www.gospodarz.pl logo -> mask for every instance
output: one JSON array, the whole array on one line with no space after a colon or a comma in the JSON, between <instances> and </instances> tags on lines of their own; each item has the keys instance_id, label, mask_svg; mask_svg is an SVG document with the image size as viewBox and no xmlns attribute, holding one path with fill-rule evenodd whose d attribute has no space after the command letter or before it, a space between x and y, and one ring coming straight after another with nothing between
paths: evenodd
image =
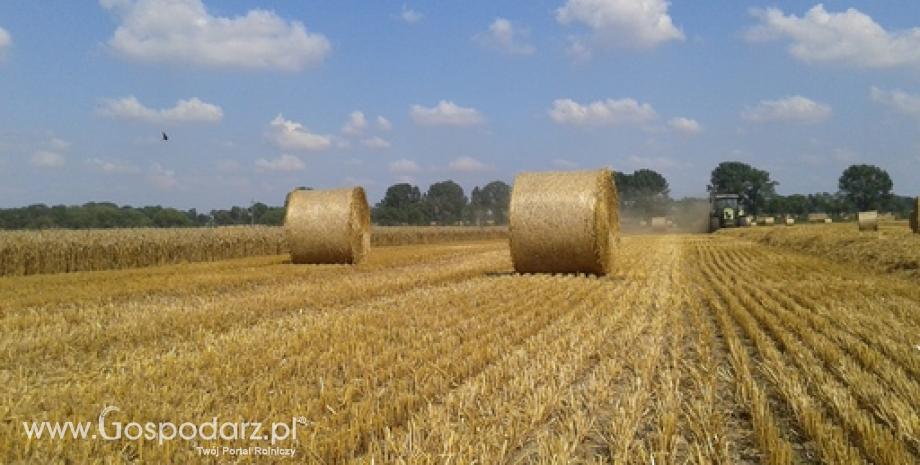
<instances>
[{"instance_id":1,"label":"www.gospodarz.pl logo","mask_svg":"<svg viewBox=\"0 0 920 465\"><path fill-rule=\"evenodd\" d=\"M273 446L278 441L297 440L297 424L306 425L306 417L292 417L290 423L281 422L270 423L270 427L262 427L266 423L256 422L230 422L218 423L217 417L213 417L212 421L199 424L188 422L183 423L178 426L171 422L154 423L150 422L143 424L136 422L123 423L114 421L106 424L106 416L113 412L121 412L117 406L108 406L100 413L96 434L92 434L92 422L78 423L23 422L24 429L29 439L40 439L47 433L47 437L54 439L62 439L69 436L75 439L96 439L100 437L106 440L128 439L133 440L156 440L159 444L179 438L187 441L195 439L210 440L222 439L231 440L271 441Z\"/></svg>"}]
</instances>

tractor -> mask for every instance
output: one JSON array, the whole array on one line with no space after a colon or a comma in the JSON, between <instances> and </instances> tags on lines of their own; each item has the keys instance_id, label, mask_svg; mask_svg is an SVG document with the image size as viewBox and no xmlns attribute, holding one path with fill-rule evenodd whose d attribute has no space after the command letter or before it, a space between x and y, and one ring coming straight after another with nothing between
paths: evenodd
<instances>
[{"instance_id":1,"label":"tractor","mask_svg":"<svg viewBox=\"0 0 920 465\"><path fill-rule=\"evenodd\" d=\"M711 206L710 211L709 231L713 232L719 229L726 228L733 228L751 225L751 219L747 214L745 210L745 206L747 202L746 197L740 194L713 194L710 198L710 202Z\"/></svg>"}]
</instances>

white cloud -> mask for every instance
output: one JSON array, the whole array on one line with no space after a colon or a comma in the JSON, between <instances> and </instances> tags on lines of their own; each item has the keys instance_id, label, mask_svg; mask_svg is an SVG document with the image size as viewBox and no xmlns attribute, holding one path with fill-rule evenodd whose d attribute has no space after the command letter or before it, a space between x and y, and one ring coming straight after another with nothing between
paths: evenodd
<instances>
[{"instance_id":1,"label":"white cloud","mask_svg":"<svg viewBox=\"0 0 920 465\"><path fill-rule=\"evenodd\" d=\"M747 108L741 112L741 117L746 120L759 123L766 122L788 122L817 123L825 120L831 115L831 109L828 105L819 103L801 96L795 96L779 100L769 101L765 100L753 108Z\"/></svg>"},{"instance_id":2,"label":"white cloud","mask_svg":"<svg viewBox=\"0 0 920 465\"><path fill-rule=\"evenodd\" d=\"M630 156L626 161L627 165L635 169L641 169L664 170L670 169L675 167L679 164L675 160L665 157L648 157Z\"/></svg>"},{"instance_id":3,"label":"white cloud","mask_svg":"<svg viewBox=\"0 0 920 465\"><path fill-rule=\"evenodd\" d=\"M359 111L355 111L350 114L349 120L342 128L342 132L348 135L358 135L366 128L368 124L363 112Z\"/></svg>"},{"instance_id":4,"label":"white cloud","mask_svg":"<svg viewBox=\"0 0 920 465\"><path fill-rule=\"evenodd\" d=\"M629 98L618 100L609 99L605 101L597 101L584 105L580 104L569 99L556 99L553 106L554 107L547 112L556 123L563 124L593 126L630 123L638 123L655 119L657 114L649 104L640 104L634 99Z\"/></svg>"},{"instance_id":5,"label":"white cloud","mask_svg":"<svg viewBox=\"0 0 920 465\"><path fill-rule=\"evenodd\" d=\"M366 139L361 141L362 145L368 148L375 149L383 149L390 148L391 144L387 141L379 137L372 137L374 138Z\"/></svg>"},{"instance_id":6,"label":"white cloud","mask_svg":"<svg viewBox=\"0 0 920 465\"><path fill-rule=\"evenodd\" d=\"M376 120L377 125L379 129L384 130L390 130L392 129L392 125L389 120L388 120L382 116L378 116Z\"/></svg>"},{"instance_id":7,"label":"white cloud","mask_svg":"<svg viewBox=\"0 0 920 465\"><path fill-rule=\"evenodd\" d=\"M445 101L441 100L437 106L428 108L415 104L410 107L410 116L417 124L426 125L474 125L482 123L484 119L478 111L472 108L467 108L459 107L451 101Z\"/></svg>"},{"instance_id":8,"label":"white cloud","mask_svg":"<svg viewBox=\"0 0 920 465\"><path fill-rule=\"evenodd\" d=\"M323 35L308 33L302 22L284 20L271 11L255 9L235 18L211 16L201 0L139 0L135 2L112 0L100 0L100 6L121 16L121 23L108 42L109 47L120 55L139 61L208 67L243 68L247 69L270 68L293 71L322 62L331 49L331 44Z\"/></svg>"},{"instance_id":9,"label":"white cloud","mask_svg":"<svg viewBox=\"0 0 920 465\"><path fill-rule=\"evenodd\" d=\"M467 156L463 156L456 158L449 163L448 168L453 171L462 172L472 172L485 171L489 169L485 164L474 158Z\"/></svg>"},{"instance_id":10,"label":"white cloud","mask_svg":"<svg viewBox=\"0 0 920 465\"><path fill-rule=\"evenodd\" d=\"M402 9L398 17L401 20L408 24L413 24L423 19L424 15L418 11L410 9L403 3Z\"/></svg>"},{"instance_id":11,"label":"white cloud","mask_svg":"<svg viewBox=\"0 0 920 465\"><path fill-rule=\"evenodd\" d=\"M152 164L148 173L148 178L154 185L163 190L170 190L179 187L179 180L175 172L176 171L164 169L160 164Z\"/></svg>"},{"instance_id":12,"label":"white cloud","mask_svg":"<svg viewBox=\"0 0 920 465\"><path fill-rule=\"evenodd\" d=\"M534 53L534 47L527 42L529 35L529 30L525 28L514 25L511 21L501 18L497 18L489 27L488 32L474 36L474 41L487 48L509 54L515 54L528 55Z\"/></svg>"},{"instance_id":13,"label":"white cloud","mask_svg":"<svg viewBox=\"0 0 920 465\"><path fill-rule=\"evenodd\" d=\"M873 86L870 90L870 101L891 107L905 114L916 116L920 116L920 95L916 95L910 94L898 89L887 91Z\"/></svg>"},{"instance_id":14,"label":"white cloud","mask_svg":"<svg viewBox=\"0 0 920 465\"><path fill-rule=\"evenodd\" d=\"M330 148L332 144L332 137L321 135L311 133L300 124L292 121L285 120L280 113L275 119L270 122L270 128L268 134L269 139L280 148L288 150L324 150Z\"/></svg>"},{"instance_id":15,"label":"white cloud","mask_svg":"<svg viewBox=\"0 0 920 465\"><path fill-rule=\"evenodd\" d=\"M50 150L38 150L31 155L30 162L33 166L40 168L62 168L66 163L65 157L61 154Z\"/></svg>"},{"instance_id":16,"label":"white cloud","mask_svg":"<svg viewBox=\"0 0 920 465\"><path fill-rule=\"evenodd\" d=\"M390 172L397 174L401 174L405 175L409 174L413 174L421 172L421 169L417 162L405 158L389 163L388 166Z\"/></svg>"},{"instance_id":17,"label":"white cloud","mask_svg":"<svg viewBox=\"0 0 920 465\"><path fill-rule=\"evenodd\" d=\"M282 154L278 159L270 160L260 158L255 161L255 166L257 171L300 171L305 169L306 167L305 163L299 158L295 156L287 154Z\"/></svg>"},{"instance_id":18,"label":"white cloud","mask_svg":"<svg viewBox=\"0 0 920 465\"><path fill-rule=\"evenodd\" d=\"M108 174L129 174L142 172L141 171L140 167L132 163L116 158L93 158L85 160L84 164L92 168Z\"/></svg>"},{"instance_id":19,"label":"white cloud","mask_svg":"<svg viewBox=\"0 0 920 465\"><path fill-rule=\"evenodd\" d=\"M593 31L590 42L605 47L648 48L673 40L684 40L684 34L674 26L668 13L669 3L664 0L569 0L556 11L556 20L564 25L582 23ZM589 47L582 39L575 38L572 43L572 53L585 57Z\"/></svg>"},{"instance_id":20,"label":"white cloud","mask_svg":"<svg viewBox=\"0 0 920 465\"><path fill-rule=\"evenodd\" d=\"M134 95L116 100L112 99L105 100L98 110L98 114L106 117L154 123L212 123L221 121L223 117L223 110L219 106L204 102L197 98L193 98L189 100L179 100L175 107L159 110L147 108Z\"/></svg>"},{"instance_id":21,"label":"white cloud","mask_svg":"<svg viewBox=\"0 0 920 465\"><path fill-rule=\"evenodd\" d=\"M702 133L702 126L695 120L683 117L674 117L669 122L670 126L679 131L688 134L696 135Z\"/></svg>"},{"instance_id":22,"label":"white cloud","mask_svg":"<svg viewBox=\"0 0 920 465\"><path fill-rule=\"evenodd\" d=\"M801 18L794 15L787 16L780 10L775 8L751 10L751 14L759 19L761 23L748 29L745 35L749 41L789 40L790 44L788 50L793 57L805 63L824 64L840 64L865 68L885 68L901 66L920 66L920 28L898 31L887 31L866 14L851 8L842 13L828 13L821 3L812 8Z\"/></svg>"},{"instance_id":23,"label":"white cloud","mask_svg":"<svg viewBox=\"0 0 920 465\"><path fill-rule=\"evenodd\" d=\"M11 36L4 28L0 27L0 61L4 60L6 56L8 50L12 48L12 40Z\"/></svg>"}]
</instances>

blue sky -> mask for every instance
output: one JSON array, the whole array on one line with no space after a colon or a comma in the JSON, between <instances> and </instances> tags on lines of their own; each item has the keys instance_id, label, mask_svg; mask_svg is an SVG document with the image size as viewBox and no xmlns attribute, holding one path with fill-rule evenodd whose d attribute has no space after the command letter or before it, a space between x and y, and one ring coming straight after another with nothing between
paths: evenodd
<instances>
[{"instance_id":1,"label":"blue sky","mask_svg":"<svg viewBox=\"0 0 920 465\"><path fill-rule=\"evenodd\" d=\"M852 163L879 165L892 175L898 195L920 195L920 3L914 0L827 2L693 1L688 0L388 1L315 2L210 0L5 0L0 3L0 207L103 201L207 210L258 201L280 206L287 192L298 185L327 188L363 185L375 204L391 184L408 181L425 190L434 182L451 179L470 189L496 179L511 183L519 171L610 167L619 171L653 168L668 178L674 196L704 196L710 172L721 161L741 161L771 172L781 194L835 191L838 177Z\"/></svg>"}]
</instances>

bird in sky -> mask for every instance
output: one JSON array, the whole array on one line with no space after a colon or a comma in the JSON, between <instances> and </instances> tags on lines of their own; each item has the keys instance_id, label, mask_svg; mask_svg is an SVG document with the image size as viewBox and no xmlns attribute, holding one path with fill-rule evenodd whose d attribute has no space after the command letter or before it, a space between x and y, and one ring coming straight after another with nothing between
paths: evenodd
<instances>
[{"instance_id":1,"label":"bird in sky","mask_svg":"<svg viewBox=\"0 0 920 465\"><path fill-rule=\"evenodd\" d=\"M163 141L167 141L168 139L168 135L164 132L162 132L162 139Z\"/></svg>"}]
</instances>

